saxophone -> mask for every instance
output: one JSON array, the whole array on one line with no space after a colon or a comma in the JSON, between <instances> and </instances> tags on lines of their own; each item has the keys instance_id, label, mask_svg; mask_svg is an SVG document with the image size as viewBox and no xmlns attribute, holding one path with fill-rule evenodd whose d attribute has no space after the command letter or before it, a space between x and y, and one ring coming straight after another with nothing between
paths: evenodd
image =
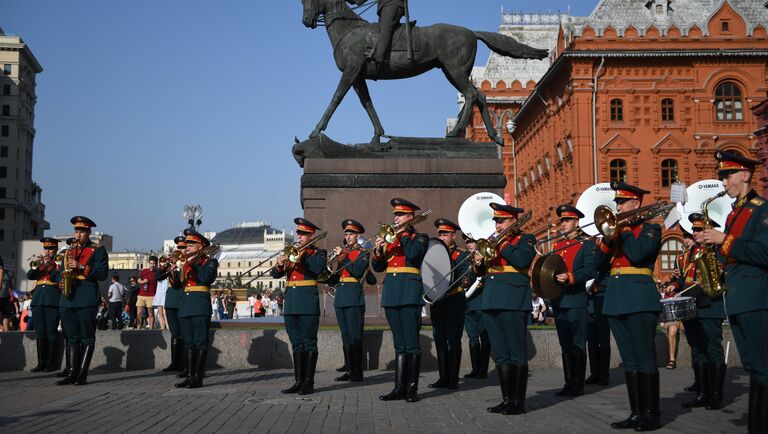
<instances>
[{"instance_id":1,"label":"saxophone","mask_svg":"<svg viewBox=\"0 0 768 434\"><path fill-rule=\"evenodd\" d=\"M723 277L723 271L721 265L717 259L714 248L711 244L704 244L694 255L692 260L696 263L696 279L703 289L704 293L712 299L720 297L727 291ZM702 205L702 212L704 216L703 225L704 230L710 229L714 228L709 218L707 206L713 201L725 195L726 191L722 191L715 196L705 201Z\"/></svg>"},{"instance_id":2,"label":"saxophone","mask_svg":"<svg viewBox=\"0 0 768 434\"><path fill-rule=\"evenodd\" d=\"M60 255L62 260L61 268L62 270L62 295L68 298L71 296L72 288L72 271L69 265L69 261L71 253L71 247L66 249L65 248L63 255Z\"/></svg>"}]
</instances>

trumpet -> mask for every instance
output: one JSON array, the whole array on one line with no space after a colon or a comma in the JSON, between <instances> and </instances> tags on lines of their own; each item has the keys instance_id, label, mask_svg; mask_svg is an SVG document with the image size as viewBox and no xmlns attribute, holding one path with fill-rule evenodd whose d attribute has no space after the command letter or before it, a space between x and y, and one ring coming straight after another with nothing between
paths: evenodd
<instances>
[{"instance_id":1,"label":"trumpet","mask_svg":"<svg viewBox=\"0 0 768 434\"><path fill-rule=\"evenodd\" d=\"M258 264L254 269L278 255L278 254L284 256L290 263L297 263L300 261L302 252L308 247L315 244L327 236L327 231L321 233L309 240L309 242L300 248L298 243L287 245L281 250ZM243 284L247 287L252 282L259 279L270 272L277 267L277 263L266 270L259 273L254 277Z\"/></svg>"},{"instance_id":2,"label":"trumpet","mask_svg":"<svg viewBox=\"0 0 768 434\"><path fill-rule=\"evenodd\" d=\"M415 216L409 221L398 224L380 224L377 236L385 241L389 244L392 244L396 239L397 233L406 228L414 226L419 223L423 222L432 211L431 209Z\"/></svg>"},{"instance_id":3,"label":"trumpet","mask_svg":"<svg viewBox=\"0 0 768 434\"><path fill-rule=\"evenodd\" d=\"M510 235L517 234L521 229L532 217L532 212L529 210L519 217L515 223L498 233L493 235L487 239L480 239L476 240L476 253L481 255L486 261L493 259L498 255L497 248L501 241Z\"/></svg>"},{"instance_id":4,"label":"trumpet","mask_svg":"<svg viewBox=\"0 0 768 434\"><path fill-rule=\"evenodd\" d=\"M344 270L347 266L351 265L351 262L340 268L338 266L341 260L342 260L351 253L352 247L346 244L346 240L343 240L341 248L341 252L338 254L331 254L326 263L326 270L320 273L317 278L318 282L325 283L333 276ZM357 244L362 247L361 252L368 252L370 244L364 237L359 237Z\"/></svg>"},{"instance_id":5,"label":"trumpet","mask_svg":"<svg viewBox=\"0 0 768 434\"><path fill-rule=\"evenodd\" d=\"M636 225L643 222L668 213L671 209L675 207L675 203L669 204L664 201L658 201L654 203L634 210L616 214L607 206L603 205L596 208L594 214L594 221L598 230L605 238L610 239L614 238L623 227Z\"/></svg>"},{"instance_id":6,"label":"trumpet","mask_svg":"<svg viewBox=\"0 0 768 434\"><path fill-rule=\"evenodd\" d=\"M195 252L187 254L179 250L172 252L169 258L166 258L165 265L172 264L164 273L158 276L160 278L167 276L183 268L186 262L190 262L193 260L204 257L209 257L215 255L220 248L220 244L212 244Z\"/></svg>"},{"instance_id":7,"label":"trumpet","mask_svg":"<svg viewBox=\"0 0 768 434\"><path fill-rule=\"evenodd\" d=\"M28 259L29 265L30 270L35 270L46 263L46 258L42 255L33 255Z\"/></svg>"}]
</instances>

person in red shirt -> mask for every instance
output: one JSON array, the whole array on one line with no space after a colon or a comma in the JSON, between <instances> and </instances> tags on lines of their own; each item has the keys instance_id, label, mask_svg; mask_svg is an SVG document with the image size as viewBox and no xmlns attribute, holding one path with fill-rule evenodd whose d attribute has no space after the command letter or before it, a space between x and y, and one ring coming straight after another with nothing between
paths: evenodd
<instances>
[{"instance_id":1,"label":"person in red shirt","mask_svg":"<svg viewBox=\"0 0 768 434\"><path fill-rule=\"evenodd\" d=\"M156 272L158 260L156 256L149 256L149 268L144 269L140 272L138 280L140 287L136 305L138 313L138 328L141 325L144 313L144 307L147 307L147 315L148 327L150 330L154 328L153 301L157 287Z\"/></svg>"}]
</instances>

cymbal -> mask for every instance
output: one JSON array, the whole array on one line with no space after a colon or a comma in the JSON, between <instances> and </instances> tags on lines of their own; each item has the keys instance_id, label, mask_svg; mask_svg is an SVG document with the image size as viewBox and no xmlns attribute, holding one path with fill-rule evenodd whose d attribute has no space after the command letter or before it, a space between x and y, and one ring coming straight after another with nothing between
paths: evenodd
<instances>
[{"instance_id":1,"label":"cymbal","mask_svg":"<svg viewBox=\"0 0 768 434\"><path fill-rule=\"evenodd\" d=\"M539 259L534 266L532 273L532 286L535 294L545 299L554 299L559 297L564 293L565 285L557 282L556 275L568 272L565 262L561 256L557 254L548 254Z\"/></svg>"}]
</instances>

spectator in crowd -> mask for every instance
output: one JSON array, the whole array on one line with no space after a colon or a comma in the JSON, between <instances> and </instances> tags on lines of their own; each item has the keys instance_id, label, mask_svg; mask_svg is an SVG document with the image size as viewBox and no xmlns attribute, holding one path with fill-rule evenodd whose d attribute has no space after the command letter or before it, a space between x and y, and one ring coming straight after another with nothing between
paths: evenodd
<instances>
[{"instance_id":1,"label":"spectator in crowd","mask_svg":"<svg viewBox=\"0 0 768 434\"><path fill-rule=\"evenodd\" d=\"M248 302L250 313L250 317L253 318L254 316L253 306L255 302L256 298L256 294L255 293L251 293L251 294L248 298Z\"/></svg>"},{"instance_id":2,"label":"spectator in crowd","mask_svg":"<svg viewBox=\"0 0 768 434\"><path fill-rule=\"evenodd\" d=\"M281 294L276 298L278 310L277 308L277 316L282 316L283 309L284 303L284 296L285 295Z\"/></svg>"},{"instance_id":3,"label":"spectator in crowd","mask_svg":"<svg viewBox=\"0 0 768 434\"><path fill-rule=\"evenodd\" d=\"M123 306L123 300L126 295L126 287L119 282L119 275L113 274L112 279L112 283L109 288L108 293L108 317L111 322L111 329L114 330L123 328L122 316Z\"/></svg>"},{"instance_id":4,"label":"spectator in crowd","mask_svg":"<svg viewBox=\"0 0 768 434\"><path fill-rule=\"evenodd\" d=\"M533 295L532 298L532 310L531 314L529 318L529 324L544 324L546 320L546 314L547 306L543 299L540 297Z\"/></svg>"},{"instance_id":5,"label":"spectator in crowd","mask_svg":"<svg viewBox=\"0 0 768 434\"><path fill-rule=\"evenodd\" d=\"M136 307L138 311L138 321L140 326L145 314L143 309L147 309L147 320L149 329L154 329L153 303L157 288L156 272L158 260L156 256L149 256L149 267L142 270L139 275L138 284L140 285Z\"/></svg>"},{"instance_id":6,"label":"spectator in crowd","mask_svg":"<svg viewBox=\"0 0 768 434\"><path fill-rule=\"evenodd\" d=\"M157 280L156 287L156 292L153 301L153 305L155 309L156 313L157 320L159 324L159 328L162 330L168 329L167 321L165 311L165 299L168 286L168 279Z\"/></svg>"},{"instance_id":7,"label":"spectator in crowd","mask_svg":"<svg viewBox=\"0 0 768 434\"><path fill-rule=\"evenodd\" d=\"M220 305L220 299L217 293L213 292L212 294L211 292L211 299L212 315L211 319L217 321L221 319L220 310L219 311Z\"/></svg>"},{"instance_id":8,"label":"spectator in crowd","mask_svg":"<svg viewBox=\"0 0 768 434\"><path fill-rule=\"evenodd\" d=\"M11 273L3 268L3 262L0 256L0 316L2 319L2 330L7 331L11 330L11 324L13 308L11 297L12 284L11 277Z\"/></svg>"},{"instance_id":9,"label":"spectator in crowd","mask_svg":"<svg viewBox=\"0 0 768 434\"><path fill-rule=\"evenodd\" d=\"M266 316L272 316L271 292L267 291L265 291L262 295L262 299L261 301L265 317Z\"/></svg>"},{"instance_id":10,"label":"spectator in crowd","mask_svg":"<svg viewBox=\"0 0 768 434\"><path fill-rule=\"evenodd\" d=\"M22 301L19 312L21 312L20 317L23 325L19 325L21 329L27 331L33 331L34 327L32 314L31 307L31 302L32 296L28 293L24 295L23 303Z\"/></svg>"},{"instance_id":11,"label":"spectator in crowd","mask_svg":"<svg viewBox=\"0 0 768 434\"><path fill-rule=\"evenodd\" d=\"M227 319L234 319L234 315L236 304L236 296L233 294L231 289L228 289L226 295L224 299L226 310Z\"/></svg>"},{"instance_id":12,"label":"spectator in crowd","mask_svg":"<svg viewBox=\"0 0 768 434\"><path fill-rule=\"evenodd\" d=\"M254 302L253 309L254 317L262 317L264 316L264 312L265 310L262 304L262 296L257 294L256 299Z\"/></svg>"},{"instance_id":13,"label":"spectator in crowd","mask_svg":"<svg viewBox=\"0 0 768 434\"><path fill-rule=\"evenodd\" d=\"M136 277L130 277L128 289L128 293L126 296L127 300L127 304L129 319L129 329L133 329L137 328L137 309L136 305L138 300L139 286L138 281Z\"/></svg>"}]
</instances>

